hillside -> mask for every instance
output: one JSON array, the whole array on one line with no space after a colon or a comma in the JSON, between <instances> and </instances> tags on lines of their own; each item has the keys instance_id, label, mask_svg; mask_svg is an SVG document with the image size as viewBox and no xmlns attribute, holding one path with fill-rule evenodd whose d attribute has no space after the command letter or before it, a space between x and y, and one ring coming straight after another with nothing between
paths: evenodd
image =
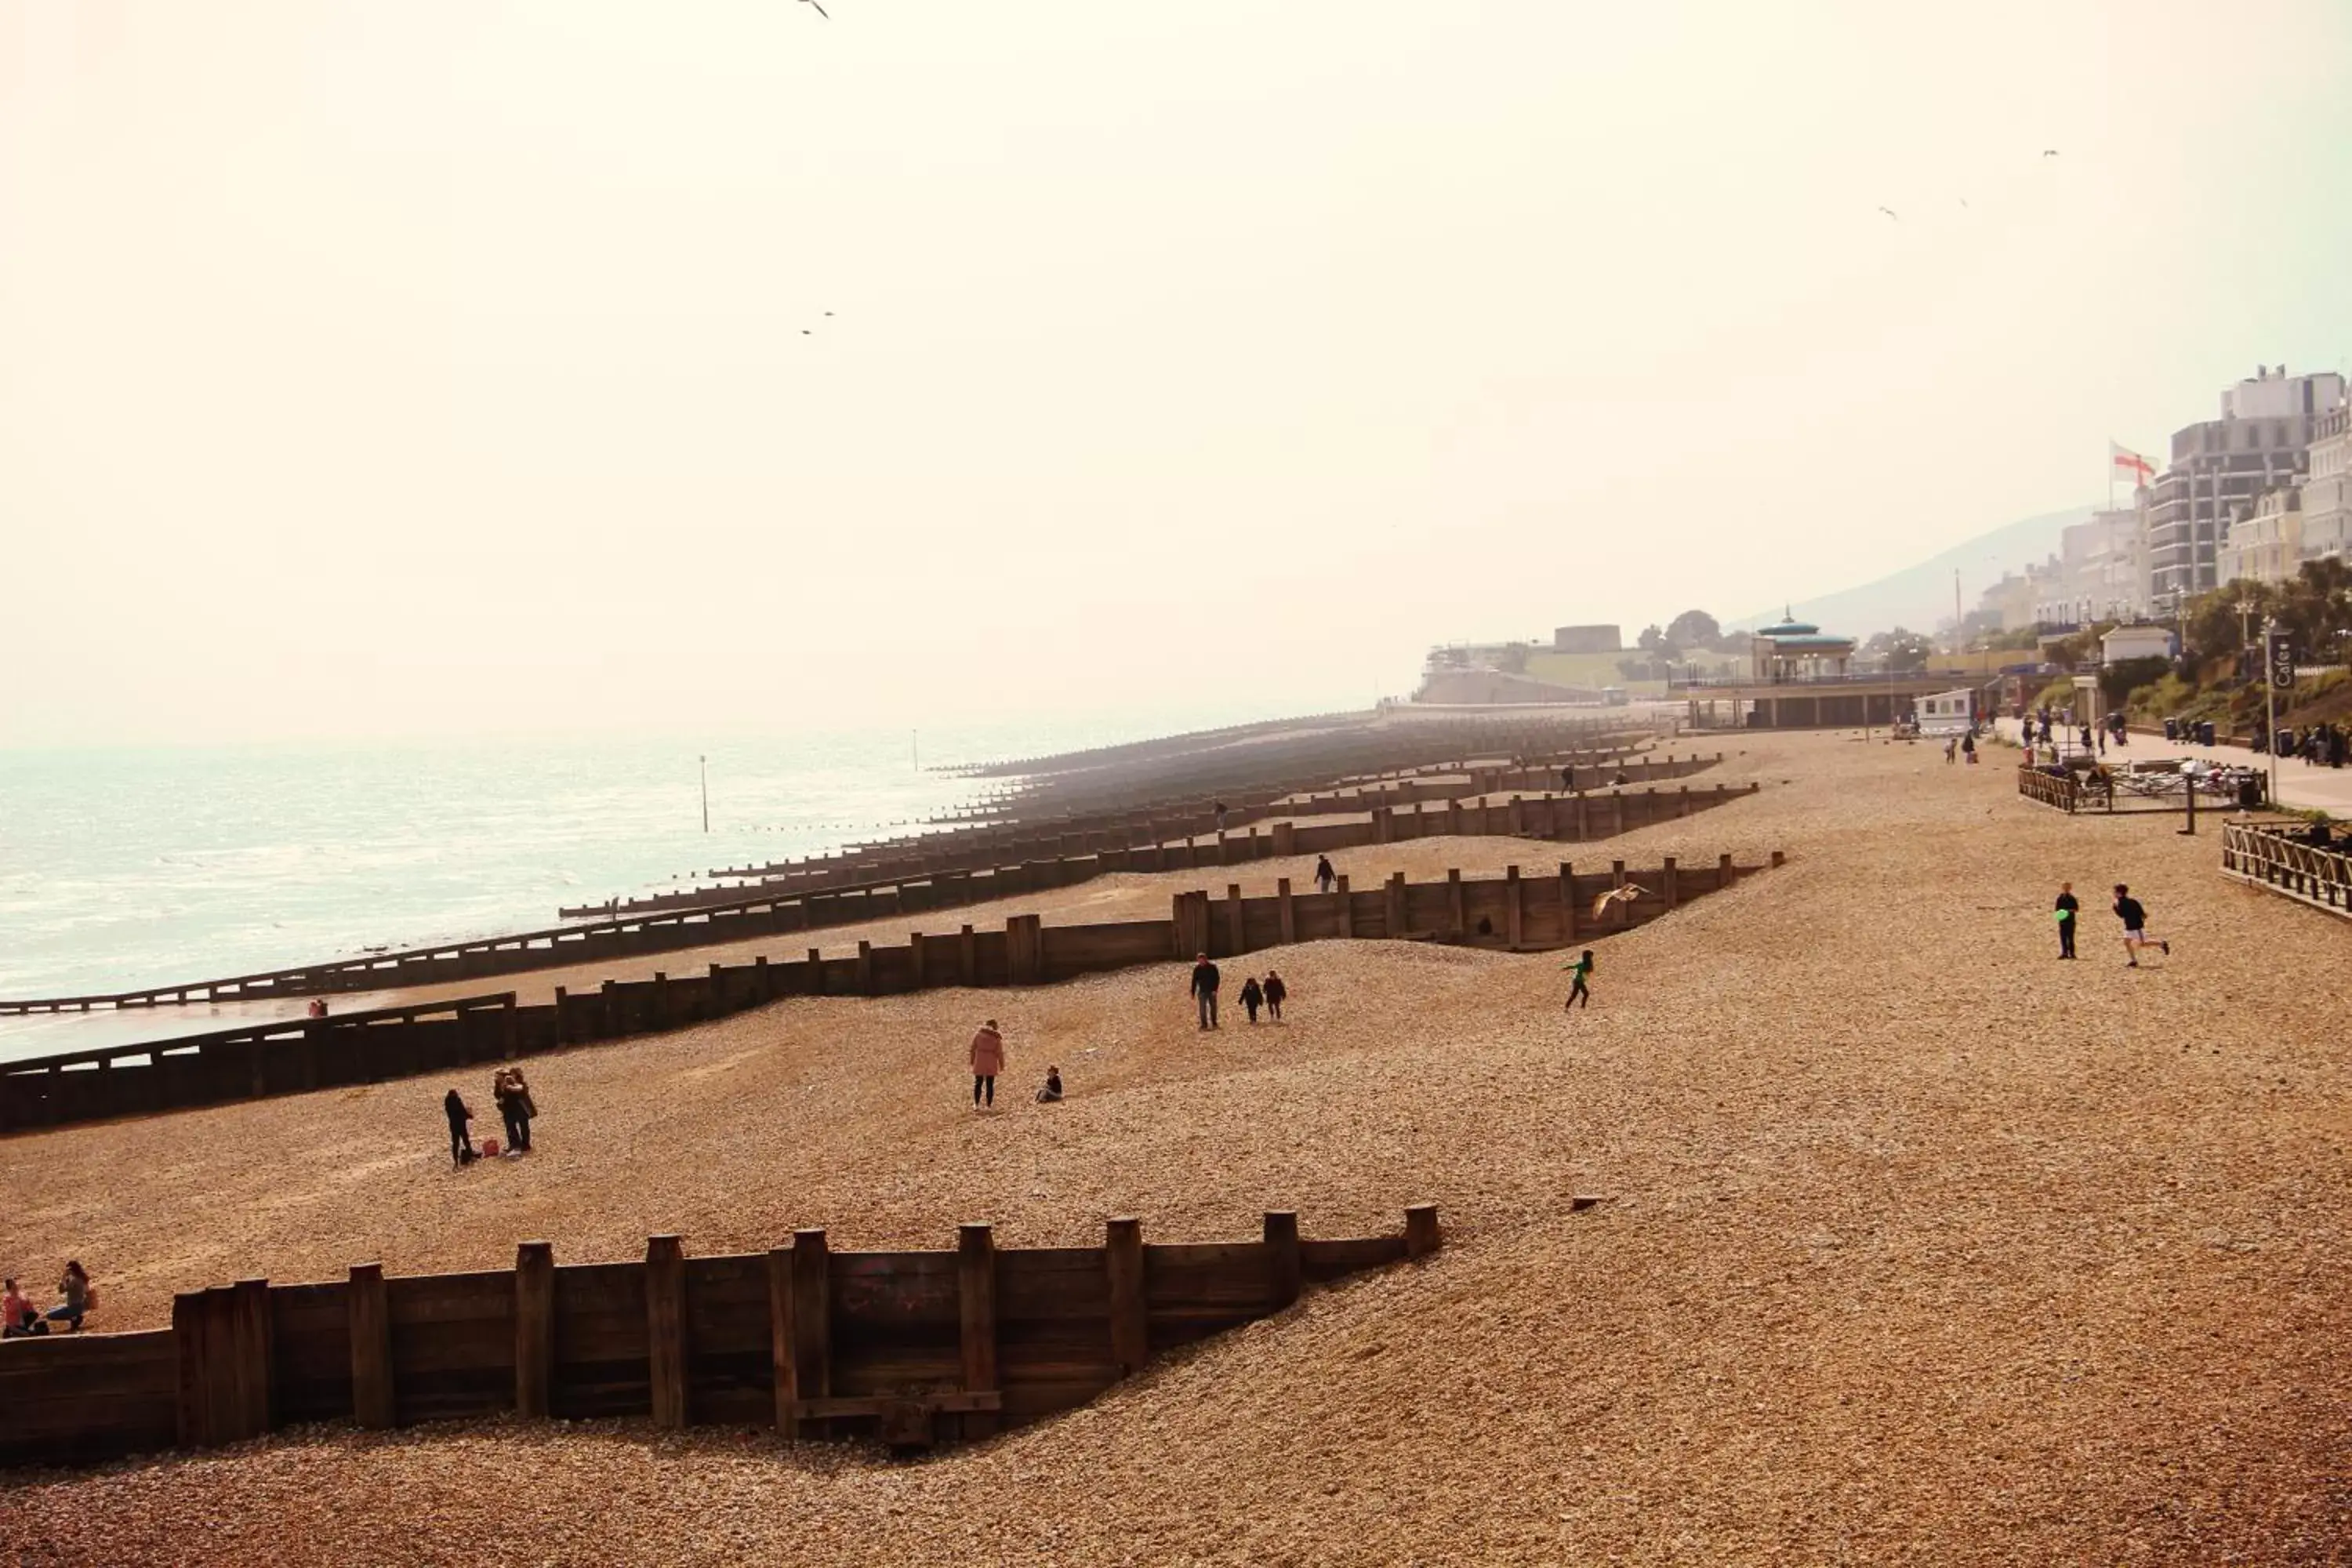
<instances>
[{"instance_id":1,"label":"hillside","mask_svg":"<svg viewBox=\"0 0 2352 1568\"><path fill-rule=\"evenodd\" d=\"M1722 622L1727 626L1752 627L1778 620L1785 608L1828 629L1864 636L1900 625L1924 632L1952 616L1954 572L1958 571L1964 608L1973 608L1982 591L2005 574L2042 560L2057 549L2062 529L2088 516L2089 508L2078 507L2021 520L1952 546L1913 566L1861 585L1795 601L1792 605L1777 604Z\"/></svg>"}]
</instances>

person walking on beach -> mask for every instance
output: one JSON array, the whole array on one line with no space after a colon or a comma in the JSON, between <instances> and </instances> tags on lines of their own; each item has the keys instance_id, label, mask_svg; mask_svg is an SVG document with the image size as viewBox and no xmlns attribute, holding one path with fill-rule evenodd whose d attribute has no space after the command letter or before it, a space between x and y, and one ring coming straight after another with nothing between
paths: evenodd
<instances>
[{"instance_id":1,"label":"person walking on beach","mask_svg":"<svg viewBox=\"0 0 2352 1568\"><path fill-rule=\"evenodd\" d=\"M992 1108L994 1080L1004 1066L1005 1049L997 1022L989 1018L973 1037L970 1049L970 1059L973 1079L973 1103L975 1109Z\"/></svg>"},{"instance_id":2,"label":"person walking on beach","mask_svg":"<svg viewBox=\"0 0 2352 1568\"><path fill-rule=\"evenodd\" d=\"M1564 1013L1581 1005L1589 1009L1590 995L1588 980L1594 968L1593 950L1583 950L1578 959L1571 963L1561 966L1572 973L1571 988L1563 1009Z\"/></svg>"},{"instance_id":3,"label":"person walking on beach","mask_svg":"<svg viewBox=\"0 0 2352 1568\"><path fill-rule=\"evenodd\" d=\"M1314 876L1314 879L1319 892L1329 893L1337 880L1337 875L1327 856L1319 856Z\"/></svg>"},{"instance_id":4,"label":"person walking on beach","mask_svg":"<svg viewBox=\"0 0 2352 1568\"><path fill-rule=\"evenodd\" d=\"M1220 972L1204 952L1197 955L1190 984L1191 994L1196 1000L1200 1029L1207 1030L1218 1027L1218 992L1221 982Z\"/></svg>"},{"instance_id":5,"label":"person walking on beach","mask_svg":"<svg viewBox=\"0 0 2352 1568\"><path fill-rule=\"evenodd\" d=\"M1246 977L1238 994L1238 999L1245 1010L1250 1024L1255 1025L1257 1021L1257 1016L1264 1000L1264 995L1259 981L1254 976Z\"/></svg>"},{"instance_id":6,"label":"person walking on beach","mask_svg":"<svg viewBox=\"0 0 2352 1568\"><path fill-rule=\"evenodd\" d=\"M2072 882L2064 882L2055 902L2054 908L2061 945L2060 959L2070 960L2076 958L2075 947L2076 922L2080 906L2072 890Z\"/></svg>"},{"instance_id":7,"label":"person walking on beach","mask_svg":"<svg viewBox=\"0 0 2352 1568\"><path fill-rule=\"evenodd\" d=\"M1269 969L1262 988L1262 993L1272 1021L1279 1023L1282 1019L1282 1007L1286 995L1286 988L1276 973Z\"/></svg>"},{"instance_id":8,"label":"person walking on beach","mask_svg":"<svg viewBox=\"0 0 2352 1568\"><path fill-rule=\"evenodd\" d=\"M474 1115L464 1102L458 1090L453 1088L445 1096L444 1108L448 1125L454 1169L471 1162L476 1157L467 1129Z\"/></svg>"},{"instance_id":9,"label":"person walking on beach","mask_svg":"<svg viewBox=\"0 0 2352 1568\"><path fill-rule=\"evenodd\" d=\"M2131 898L2126 884L2116 884L2114 890L2116 897L2114 911L2125 925L2124 941L2127 955L2127 966L2138 967L2137 954L2140 949L2153 942L2168 957L2169 942L2152 935L2146 930L2147 913L2139 900Z\"/></svg>"},{"instance_id":10,"label":"person walking on beach","mask_svg":"<svg viewBox=\"0 0 2352 1568\"><path fill-rule=\"evenodd\" d=\"M505 1130L508 1149L515 1154L530 1151L530 1121L537 1111L522 1071L519 1067L508 1066L495 1074L492 1088Z\"/></svg>"}]
</instances>

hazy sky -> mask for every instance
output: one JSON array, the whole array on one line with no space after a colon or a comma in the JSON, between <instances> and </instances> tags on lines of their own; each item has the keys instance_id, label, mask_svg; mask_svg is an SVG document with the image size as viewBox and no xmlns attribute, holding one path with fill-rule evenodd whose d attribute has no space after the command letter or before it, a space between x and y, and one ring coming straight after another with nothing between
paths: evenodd
<instances>
[{"instance_id":1,"label":"hazy sky","mask_svg":"<svg viewBox=\"0 0 2352 1568\"><path fill-rule=\"evenodd\" d=\"M0 742L947 720L1066 704L1152 708L1258 693L1269 708L1355 704L1408 689L1428 642L1754 605L1850 585L2009 520L2103 496L2109 435L2152 451L2259 361L2341 365L2352 343L2352 7L2340 4L1822 4L1408 0L830 0L831 22L798 1L0 1Z\"/></svg>"}]
</instances>

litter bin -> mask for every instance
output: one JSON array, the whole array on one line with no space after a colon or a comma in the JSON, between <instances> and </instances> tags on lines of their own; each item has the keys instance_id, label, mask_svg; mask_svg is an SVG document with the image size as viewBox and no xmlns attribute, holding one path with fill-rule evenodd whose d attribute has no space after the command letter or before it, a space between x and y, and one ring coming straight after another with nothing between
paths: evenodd
<instances>
[{"instance_id":1,"label":"litter bin","mask_svg":"<svg viewBox=\"0 0 2352 1568\"><path fill-rule=\"evenodd\" d=\"M2215 744L2215 724L2209 721L2200 722L2197 725L2198 743L2209 747Z\"/></svg>"},{"instance_id":2,"label":"litter bin","mask_svg":"<svg viewBox=\"0 0 2352 1568\"><path fill-rule=\"evenodd\" d=\"M2179 740L2177 720L2168 716L2163 722L2163 731L2165 738L2168 742Z\"/></svg>"},{"instance_id":3,"label":"litter bin","mask_svg":"<svg viewBox=\"0 0 2352 1568\"><path fill-rule=\"evenodd\" d=\"M2263 774L2250 771L2241 778L2238 792L2238 802L2241 809L2248 811L2258 809L2263 805L2264 781Z\"/></svg>"}]
</instances>

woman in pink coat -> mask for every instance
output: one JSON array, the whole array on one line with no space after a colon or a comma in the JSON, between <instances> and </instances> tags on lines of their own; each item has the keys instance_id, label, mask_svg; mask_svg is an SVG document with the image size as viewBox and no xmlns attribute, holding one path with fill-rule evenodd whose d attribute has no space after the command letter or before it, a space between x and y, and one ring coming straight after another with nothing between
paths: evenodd
<instances>
[{"instance_id":1,"label":"woman in pink coat","mask_svg":"<svg viewBox=\"0 0 2352 1568\"><path fill-rule=\"evenodd\" d=\"M1003 1041L996 1021L990 1018L973 1037L970 1050L971 1064L973 1076L973 1101L976 1110L984 1104L992 1109L994 1078L1003 1070L1005 1057Z\"/></svg>"}]
</instances>

